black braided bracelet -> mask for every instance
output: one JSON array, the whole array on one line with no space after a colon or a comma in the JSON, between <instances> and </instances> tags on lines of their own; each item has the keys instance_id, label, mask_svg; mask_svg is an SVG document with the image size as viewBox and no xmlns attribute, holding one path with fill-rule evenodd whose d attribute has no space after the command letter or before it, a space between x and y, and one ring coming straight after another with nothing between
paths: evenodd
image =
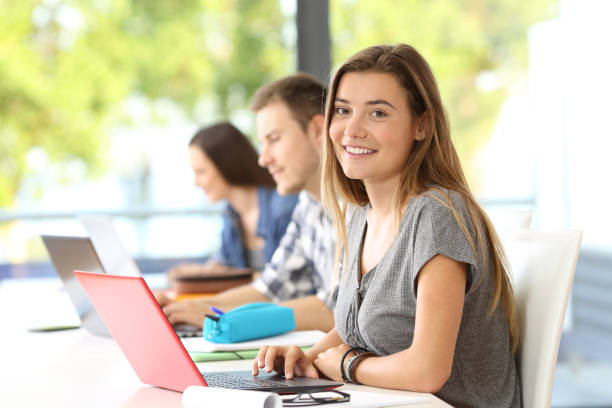
<instances>
[{"instance_id":1,"label":"black braided bracelet","mask_svg":"<svg viewBox=\"0 0 612 408\"><path fill-rule=\"evenodd\" d=\"M349 353L354 352L358 354L361 352L367 352L368 350L364 348L360 347L353 347L349 349L343 354L343 355L341 359L340 366L341 378L346 382L349 380L346 376L344 368L344 364L345 360Z\"/></svg>"}]
</instances>

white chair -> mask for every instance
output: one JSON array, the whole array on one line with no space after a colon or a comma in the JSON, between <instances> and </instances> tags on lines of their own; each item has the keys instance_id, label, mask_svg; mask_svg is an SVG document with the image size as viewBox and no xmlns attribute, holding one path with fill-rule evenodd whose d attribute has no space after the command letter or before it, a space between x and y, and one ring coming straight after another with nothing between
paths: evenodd
<instances>
[{"instance_id":1,"label":"white chair","mask_svg":"<svg viewBox=\"0 0 612 408\"><path fill-rule=\"evenodd\" d=\"M543 232L526 230L515 230L506 240L505 245L514 278L514 288L520 331L520 341L517 360L521 381L523 404L524 408L546 408L550 407L554 374L563 323L571 288L579 251L582 231Z\"/></svg>"},{"instance_id":2,"label":"white chair","mask_svg":"<svg viewBox=\"0 0 612 408\"><path fill-rule=\"evenodd\" d=\"M493 224L502 242L505 243L508 237L512 235L513 231L517 229L526 229L530 227L532 216L532 211L530 210L507 209L491 208L487 208L486 213Z\"/></svg>"}]
</instances>

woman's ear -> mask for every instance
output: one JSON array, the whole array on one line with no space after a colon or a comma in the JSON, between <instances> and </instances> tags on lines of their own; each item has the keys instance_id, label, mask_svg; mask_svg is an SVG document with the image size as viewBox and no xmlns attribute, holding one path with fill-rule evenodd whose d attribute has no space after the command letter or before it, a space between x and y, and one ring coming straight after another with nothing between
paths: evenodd
<instances>
[{"instance_id":1,"label":"woman's ear","mask_svg":"<svg viewBox=\"0 0 612 408\"><path fill-rule=\"evenodd\" d=\"M421 116L417 118L416 123L416 134L415 139L420 141L425 139L427 132L428 123L427 120L427 111L425 111Z\"/></svg>"}]
</instances>

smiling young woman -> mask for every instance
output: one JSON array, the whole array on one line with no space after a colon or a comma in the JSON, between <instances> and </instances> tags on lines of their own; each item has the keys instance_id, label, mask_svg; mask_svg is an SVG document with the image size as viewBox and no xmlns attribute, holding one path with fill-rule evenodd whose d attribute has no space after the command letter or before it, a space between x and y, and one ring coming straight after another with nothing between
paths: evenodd
<instances>
[{"instance_id":1,"label":"smiling young woman","mask_svg":"<svg viewBox=\"0 0 612 408\"><path fill-rule=\"evenodd\" d=\"M424 136L424 120L413 120L408 102L397 79L393 75L370 72L350 72L341 78L331 115L333 115L329 129L329 135L334 148L334 152L340 163L344 174L351 179L359 179L372 184L384 183L391 177L390 184L397 184L403 167L406 162L415 140L422 140Z\"/></svg>"},{"instance_id":2,"label":"smiling young woman","mask_svg":"<svg viewBox=\"0 0 612 408\"><path fill-rule=\"evenodd\" d=\"M285 370L288 377L294 374L317 375L374 386L436 393L438 397L454 406L487 407L521 407L521 394L514 354L518 341L518 328L506 258L496 232L470 191L451 140L449 128L435 79L427 63L413 47L402 44L369 47L350 58L337 70L329 91L326 112L326 137L323 154L322 197L335 223L339 242L337 253L339 292L334 312L335 328L310 350L303 352L295 348L267 348L258 355L257 364Z\"/></svg>"}]
</instances>

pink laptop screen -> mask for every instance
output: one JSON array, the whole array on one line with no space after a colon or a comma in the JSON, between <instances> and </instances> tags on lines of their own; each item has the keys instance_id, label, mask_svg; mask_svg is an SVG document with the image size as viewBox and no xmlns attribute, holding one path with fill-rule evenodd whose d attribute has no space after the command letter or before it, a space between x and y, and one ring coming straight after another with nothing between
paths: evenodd
<instances>
[{"instance_id":1,"label":"pink laptop screen","mask_svg":"<svg viewBox=\"0 0 612 408\"><path fill-rule=\"evenodd\" d=\"M95 308L141 381L145 383L181 392L190 385L206 385L199 371L175 333L142 277L117 276L75 271L75 275L80 282Z\"/></svg>"}]
</instances>

